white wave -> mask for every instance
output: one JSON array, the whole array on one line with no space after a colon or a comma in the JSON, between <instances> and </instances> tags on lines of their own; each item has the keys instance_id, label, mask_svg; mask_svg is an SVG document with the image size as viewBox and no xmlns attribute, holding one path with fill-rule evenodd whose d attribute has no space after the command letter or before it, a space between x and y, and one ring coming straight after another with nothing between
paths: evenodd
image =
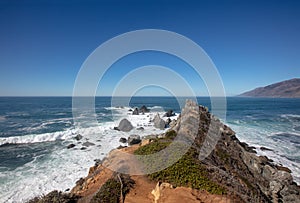
<instances>
[{"instance_id":1,"label":"white wave","mask_svg":"<svg viewBox=\"0 0 300 203\"><path fill-rule=\"evenodd\" d=\"M69 129L69 130L64 131L60 131L51 133L37 134L33 134L21 136L8 137L4 138L0 138L0 145L7 144L7 143L12 144L16 144L35 143L44 142L60 140L64 140L75 136L76 134L76 130Z\"/></svg>"},{"instance_id":2,"label":"white wave","mask_svg":"<svg viewBox=\"0 0 300 203\"><path fill-rule=\"evenodd\" d=\"M6 117L4 116L0 116L0 122L2 122L6 120Z\"/></svg>"},{"instance_id":3,"label":"white wave","mask_svg":"<svg viewBox=\"0 0 300 203\"><path fill-rule=\"evenodd\" d=\"M132 134L139 134L141 137L152 134L159 134L165 131L156 129L152 126L145 126L143 131L138 131L136 128L129 132L129 133L113 130L113 127L119 122L106 122L94 127L78 128L75 130L64 131L56 134L52 133L37 135L34 135L38 137L24 136L27 138L18 137L9 141L22 142L32 142L46 140L65 139L63 143L65 147L58 149L47 155L47 159L43 158L43 159L36 158L32 161L12 171L8 170L0 173L0 181L1 185L0 196L0 201L11 203L14 202L24 202L36 196L47 193L55 189L63 191L74 186L76 181L81 177L85 177L88 173L88 169L94 164L94 159L102 159L111 150L118 147L121 143L119 141L120 137L127 137ZM145 124L148 124L148 120L152 118L157 114L153 113L147 113L147 114L135 116L136 115L128 115L126 118L130 120L135 127ZM95 145L89 147L85 150L80 150L84 141L88 141L95 144ZM83 136L82 140L78 142L74 139L67 139L79 133ZM71 149L67 149L67 145L73 142L76 146Z\"/></svg>"},{"instance_id":4,"label":"white wave","mask_svg":"<svg viewBox=\"0 0 300 203\"><path fill-rule=\"evenodd\" d=\"M281 117L284 118L300 118L300 115L296 114L282 114Z\"/></svg>"},{"instance_id":5,"label":"white wave","mask_svg":"<svg viewBox=\"0 0 300 203\"><path fill-rule=\"evenodd\" d=\"M106 107L103 109L110 110L128 110L131 108L129 107L125 107L122 106L118 107Z\"/></svg>"},{"instance_id":6,"label":"white wave","mask_svg":"<svg viewBox=\"0 0 300 203\"><path fill-rule=\"evenodd\" d=\"M294 131L288 132L279 131L277 132L273 132L267 137L270 137L278 135L288 134L293 135L300 136L300 133Z\"/></svg>"}]
</instances>

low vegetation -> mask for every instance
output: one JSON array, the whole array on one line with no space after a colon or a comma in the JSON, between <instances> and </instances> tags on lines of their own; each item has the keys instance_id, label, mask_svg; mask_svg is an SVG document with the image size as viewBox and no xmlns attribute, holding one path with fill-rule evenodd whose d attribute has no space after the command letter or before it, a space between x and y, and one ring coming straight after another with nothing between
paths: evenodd
<instances>
[{"instance_id":1,"label":"low vegetation","mask_svg":"<svg viewBox=\"0 0 300 203\"><path fill-rule=\"evenodd\" d=\"M78 196L72 194L60 192L56 190L51 192L46 195L40 197L36 197L28 201L27 203L76 203L79 198Z\"/></svg>"},{"instance_id":2,"label":"low vegetation","mask_svg":"<svg viewBox=\"0 0 300 203\"><path fill-rule=\"evenodd\" d=\"M125 175L115 174L113 178L109 179L100 189L93 198L92 197L91 203L116 203L123 202L122 200L125 196L130 190L133 186L134 185L134 181L129 177L131 176Z\"/></svg>"},{"instance_id":3,"label":"low vegetation","mask_svg":"<svg viewBox=\"0 0 300 203\"><path fill-rule=\"evenodd\" d=\"M165 169L148 175L149 178L156 181L160 181L167 182L171 184L176 187L181 186L190 187L194 189L203 189L213 194L225 194L226 190L225 189L209 179L207 172L204 166L202 166L201 162L197 159L198 155L196 149L190 148L181 158L172 165ZM148 155L153 154L160 151L164 149L171 144L171 142L176 136L175 131L171 131L166 134L165 138L157 139L147 145L141 147L134 152L137 155ZM169 161L170 156L167 156L169 160L164 160L164 157L160 155L161 156L154 156L150 158L146 158L143 156L139 158L142 164L147 168L151 170L159 164L163 162L160 161ZM172 156L176 157L180 149L180 145L178 145L178 150L171 151Z\"/></svg>"}]
</instances>

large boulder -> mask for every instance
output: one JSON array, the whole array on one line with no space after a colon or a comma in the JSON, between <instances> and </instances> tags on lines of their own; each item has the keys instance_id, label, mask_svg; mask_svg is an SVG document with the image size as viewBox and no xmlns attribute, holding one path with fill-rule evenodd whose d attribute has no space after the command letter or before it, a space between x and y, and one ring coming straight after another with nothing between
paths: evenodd
<instances>
[{"instance_id":1,"label":"large boulder","mask_svg":"<svg viewBox=\"0 0 300 203\"><path fill-rule=\"evenodd\" d=\"M154 118L153 123L154 121L154 127L162 130L165 129L165 121L164 120L160 118L159 114L157 114Z\"/></svg>"},{"instance_id":2,"label":"large boulder","mask_svg":"<svg viewBox=\"0 0 300 203\"><path fill-rule=\"evenodd\" d=\"M128 144L130 145L139 144L141 141L141 139L139 135L130 135L128 138Z\"/></svg>"},{"instance_id":3,"label":"large boulder","mask_svg":"<svg viewBox=\"0 0 300 203\"><path fill-rule=\"evenodd\" d=\"M133 127L131 123L126 119L122 119L119 124L118 127L119 130L124 132L128 132L133 129Z\"/></svg>"}]
</instances>

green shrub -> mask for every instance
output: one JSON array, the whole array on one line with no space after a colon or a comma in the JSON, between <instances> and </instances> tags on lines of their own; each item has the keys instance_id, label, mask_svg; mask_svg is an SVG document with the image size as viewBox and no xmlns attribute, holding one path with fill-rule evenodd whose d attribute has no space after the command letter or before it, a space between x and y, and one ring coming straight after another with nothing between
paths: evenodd
<instances>
[{"instance_id":1,"label":"green shrub","mask_svg":"<svg viewBox=\"0 0 300 203\"><path fill-rule=\"evenodd\" d=\"M149 158L144 156L138 158L142 165L151 171L157 167L162 163L165 163L172 160L174 164L165 169L148 175L149 178L156 181L160 181L167 182L171 184L176 187L181 186L190 187L194 189L203 189L213 194L224 194L226 193L225 189L209 179L207 172L204 166L202 166L200 162L197 158L198 154L196 150L192 148L189 149L188 152L178 159L178 157L181 153L181 147L187 147L182 143L177 143L172 151L168 151L165 153L172 153L165 156L160 155ZM141 147L134 152L134 154L139 155L149 155L160 151L170 145L171 143L166 135L166 139L158 139L153 142ZM172 131L172 133L168 135L170 137L174 135ZM174 158L179 161L174 162Z\"/></svg>"},{"instance_id":2,"label":"green shrub","mask_svg":"<svg viewBox=\"0 0 300 203\"><path fill-rule=\"evenodd\" d=\"M109 179L100 189L94 197L92 198L91 203L118 203L120 202L121 186L120 182L114 179Z\"/></svg>"},{"instance_id":3,"label":"green shrub","mask_svg":"<svg viewBox=\"0 0 300 203\"><path fill-rule=\"evenodd\" d=\"M93 198L92 197L91 203L118 203L120 202L121 194L121 184L119 178L119 176L122 182L122 194L124 198L127 193L128 193L135 183L130 177L129 175L120 175L116 174L114 174L114 178L109 179L100 189Z\"/></svg>"}]
</instances>

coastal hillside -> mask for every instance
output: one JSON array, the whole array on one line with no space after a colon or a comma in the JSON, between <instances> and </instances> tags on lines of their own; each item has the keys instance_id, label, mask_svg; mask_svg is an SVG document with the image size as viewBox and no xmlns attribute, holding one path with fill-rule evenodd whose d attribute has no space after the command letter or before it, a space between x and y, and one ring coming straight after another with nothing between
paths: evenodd
<instances>
[{"instance_id":1,"label":"coastal hillside","mask_svg":"<svg viewBox=\"0 0 300 203\"><path fill-rule=\"evenodd\" d=\"M288 80L281 82L269 85L264 87L260 87L250 91L244 93L238 96L249 97L259 97L288 98L300 98L300 81L299 77L294 79Z\"/></svg>"}]
</instances>

